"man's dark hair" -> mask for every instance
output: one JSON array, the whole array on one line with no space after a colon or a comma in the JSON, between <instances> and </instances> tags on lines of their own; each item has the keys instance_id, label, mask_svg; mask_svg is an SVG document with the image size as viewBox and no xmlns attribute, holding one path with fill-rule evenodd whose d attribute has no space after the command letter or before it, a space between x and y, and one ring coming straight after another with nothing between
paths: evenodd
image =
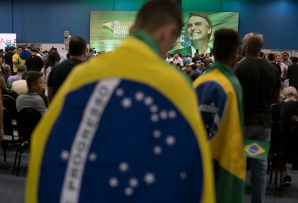
<instances>
[{"instance_id":1,"label":"man's dark hair","mask_svg":"<svg viewBox=\"0 0 298 203\"><path fill-rule=\"evenodd\" d=\"M42 73L37 71L28 71L26 76L26 80L28 89L31 88L32 84L37 83L38 80L41 76L42 78Z\"/></svg>"},{"instance_id":2,"label":"man's dark hair","mask_svg":"<svg viewBox=\"0 0 298 203\"><path fill-rule=\"evenodd\" d=\"M48 57L45 62L44 74L45 72L46 74L46 69L51 66L52 68L58 60L58 62L59 62L61 58L60 57L59 53L55 51L51 52L48 56Z\"/></svg>"},{"instance_id":3,"label":"man's dark hair","mask_svg":"<svg viewBox=\"0 0 298 203\"><path fill-rule=\"evenodd\" d=\"M196 68L196 64L192 64L191 67L192 70L196 70L197 66Z\"/></svg>"},{"instance_id":4,"label":"man's dark hair","mask_svg":"<svg viewBox=\"0 0 298 203\"><path fill-rule=\"evenodd\" d=\"M269 61L274 61L275 59L275 55L272 53L271 52L268 56Z\"/></svg>"},{"instance_id":5,"label":"man's dark hair","mask_svg":"<svg viewBox=\"0 0 298 203\"><path fill-rule=\"evenodd\" d=\"M212 51L215 58L220 61L227 58L231 56L232 53L236 50L238 50L239 41L239 37L238 33L234 30L230 29L219 29L221 30L217 30L214 34L214 46Z\"/></svg>"},{"instance_id":6,"label":"man's dark hair","mask_svg":"<svg viewBox=\"0 0 298 203\"><path fill-rule=\"evenodd\" d=\"M211 29L211 33L209 34L208 35L208 40L209 40L212 34L212 29L213 25L212 22L208 16L199 12L191 12L190 11L189 16L186 22L186 30L187 28L187 24L189 19L194 16L200 17L205 19L207 23L206 25L208 29Z\"/></svg>"},{"instance_id":7,"label":"man's dark hair","mask_svg":"<svg viewBox=\"0 0 298 203\"><path fill-rule=\"evenodd\" d=\"M86 42L82 37L76 36L75 37L71 37L69 44L69 54L72 56L81 56L86 50Z\"/></svg>"},{"instance_id":8,"label":"man's dark hair","mask_svg":"<svg viewBox=\"0 0 298 203\"><path fill-rule=\"evenodd\" d=\"M201 75L198 73L192 73L194 74L190 74L192 75L190 76L192 80L193 81L194 81Z\"/></svg>"},{"instance_id":9,"label":"man's dark hair","mask_svg":"<svg viewBox=\"0 0 298 203\"><path fill-rule=\"evenodd\" d=\"M11 67L9 65L5 64L4 66L3 64L3 72L8 74L11 70Z\"/></svg>"},{"instance_id":10,"label":"man's dark hair","mask_svg":"<svg viewBox=\"0 0 298 203\"><path fill-rule=\"evenodd\" d=\"M27 72L25 72L22 76L21 78L22 80L26 80Z\"/></svg>"},{"instance_id":11,"label":"man's dark hair","mask_svg":"<svg viewBox=\"0 0 298 203\"><path fill-rule=\"evenodd\" d=\"M24 47L22 46L18 46L17 49L22 48L20 49L24 50Z\"/></svg>"},{"instance_id":12,"label":"man's dark hair","mask_svg":"<svg viewBox=\"0 0 298 203\"><path fill-rule=\"evenodd\" d=\"M9 51L13 51L17 48L13 46L12 46L10 48L9 46Z\"/></svg>"},{"instance_id":13,"label":"man's dark hair","mask_svg":"<svg viewBox=\"0 0 298 203\"><path fill-rule=\"evenodd\" d=\"M293 57L292 60L293 63L297 63L298 61L298 57Z\"/></svg>"},{"instance_id":14,"label":"man's dark hair","mask_svg":"<svg viewBox=\"0 0 298 203\"><path fill-rule=\"evenodd\" d=\"M172 23L176 25L176 32L172 34L178 37L181 33L182 27L183 26L182 15L181 7L179 6L177 2L170 0L150 0L144 4L139 11L137 15L135 23L135 27L136 29L140 29L146 31L150 33L153 33L164 26Z\"/></svg>"},{"instance_id":15,"label":"man's dark hair","mask_svg":"<svg viewBox=\"0 0 298 203\"><path fill-rule=\"evenodd\" d=\"M282 55L286 54L289 58L289 54L287 52L283 52Z\"/></svg>"}]
</instances>

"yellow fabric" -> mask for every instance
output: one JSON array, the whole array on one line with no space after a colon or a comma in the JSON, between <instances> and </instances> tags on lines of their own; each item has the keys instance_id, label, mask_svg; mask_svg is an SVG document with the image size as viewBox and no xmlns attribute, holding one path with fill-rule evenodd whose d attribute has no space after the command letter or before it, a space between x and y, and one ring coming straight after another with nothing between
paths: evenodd
<instances>
[{"instance_id":1,"label":"yellow fabric","mask_svg":"<svg viewBox=\"0 0 298 203\"><path fill-rule=\"evenodd\" d=\"M13 71L16 72L17 72L18 65L18 61L20 57L19 56L18 54L14 54L12 58L12 61L17 63L13 64Z\"/></svg>"},{"instance_id":2,"label":"yellow fabric","mask_svg":"<svg viewBox=\"0 0 298 203\"><path fill-rule=\"evenodd\" d=\"M49 107L48 111L37 127L32 138L30 153L30 163L26 189L26 203L37 203L37 191L39 175L39 170L41 163L46 142L50 132L60 112L64 102L65 97L68 93L77 89L84 85L92 83L104 78L117 77L146 84L158 90L176 106L188 122L196 135L197 141L202 154L202 158L204 179L202 195L202 202L214 203L214 185L212 161L207 143L206 136L201 117L197 112L198 105L196 96L192 87L188 84L180 73L172 68L159 58L147 45L133 37L130 37L124 41L122 45L113 52L106 53L100 57L94 57L84 63L79 65L72 71L55 96Z\"/></svg>"}]
</instances>

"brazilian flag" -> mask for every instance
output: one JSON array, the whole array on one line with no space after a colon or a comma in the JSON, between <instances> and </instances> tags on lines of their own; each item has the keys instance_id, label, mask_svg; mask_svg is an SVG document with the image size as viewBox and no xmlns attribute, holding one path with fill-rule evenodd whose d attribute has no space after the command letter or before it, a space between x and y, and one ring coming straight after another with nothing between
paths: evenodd
<instances>
[{"instance_id":1,"label":"brazilian flag","mask_svg":"<svg viewBox=\"0 0 298 203\"><path fill-rule=\"evenodd\" d=\"M159 202L195 202L214 203L213 171L211 157L206 145L207 141L201 118L197 111L197 100L193 89L179 72L166 64L145 43L134 37L130 37L119 47L113 52L107 53L100 57L94 57L86 62L74 68L54 98L48 111L35 130L30 145L30 162L26 190L26 203L35 203L70 202L74 203L113 202L142 202L146 203Z\"/></svg>"},{"instance_id":2,"label":"brazilian flag","mask_svg":"<svg viewBox=\"0 0 298 203\"><path fill-rule=\"evenodd\" d=\"M208 137L214 165L214 169L216 188L216 203L236 203L243 202L244 198L244 186L246 175L246 159L244 155L243 123L242 90L241 86L237 78L228 66L222 63L216 61L213 65L207 69L207 73L201 76L193 83L198 96L200 106L199 106L203 119Z\"/></svg>"},{"instance_id":3,"label":"brazilian flag","mask_svg":"<svg viewBox=\"0 0 298 203\"><path fill-rule=\"evenodd\" d=\"M19 55L18 62L18 64L20 64L24 65L26 61L26 58L32 54L27 50L23 50Z\"/></svg>"}]
</instances>

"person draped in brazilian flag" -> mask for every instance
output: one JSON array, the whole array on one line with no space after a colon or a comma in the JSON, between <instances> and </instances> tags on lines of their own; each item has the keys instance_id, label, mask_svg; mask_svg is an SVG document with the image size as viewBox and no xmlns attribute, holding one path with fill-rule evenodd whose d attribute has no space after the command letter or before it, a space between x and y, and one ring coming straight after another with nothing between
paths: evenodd
<instances>
[{"instance_id":1,"label":"person draped in brazilian flag","mask_svg":"<svg viewBox=\"0 0 298 203\"><path fill-rule=\"evenodd\" d=\"M197 98L191 85L181 73L164 62L161 56L165 55L179 36L183 25L181 8L171 0L150 0L144 4L138 13L129 38L112 52L106 53L100 57L94 57L74 68L57 92L45 116L36 128L30 143L30 162L26 190L26 203L70 202L74 203L113 202L146 202L196 203L200 202L209 203L214 203L214 184L212 162L211 156L206 144L207 141L203 123L197 109Z\"/></svg>"},{"instance_id":2,"label":"person draped in brazilian flag","mask_svg":"<svg viewBox=\"0 0 298 203\"><path fill-rule=\"evenodd\" d=\"M194 81L194 85L200 104L199 108L202 114L203 119L208 136L214 164L214 170L216 189L216 203L236 203L243 202L246 165L243 147L243 118L242 95L242 88L237 78L233 73L231 69L235 63L236 59L239 41L239 37L236 31L229 29L216 30L215 35L213 51L216 60L212 66L208 67L205 74L199 77Z\"/></svg>"}]
</instances>

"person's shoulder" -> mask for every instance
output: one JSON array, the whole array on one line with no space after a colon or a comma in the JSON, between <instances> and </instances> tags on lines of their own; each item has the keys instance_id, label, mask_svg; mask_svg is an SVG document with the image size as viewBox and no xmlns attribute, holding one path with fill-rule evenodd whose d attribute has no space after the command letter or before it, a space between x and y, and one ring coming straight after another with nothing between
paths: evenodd
<instances>
[{"instance_id":1,"label":"person's shoulder","mask_svg":"<svg viewBox=\"0 0 298 203\"><path fill-rule=\"evenodd\" d=\"M283 109L294 108L298 108L298 101L287 101L289 102L284 102L283 106L282 107Z\"/></svg>"}]
</instances>

